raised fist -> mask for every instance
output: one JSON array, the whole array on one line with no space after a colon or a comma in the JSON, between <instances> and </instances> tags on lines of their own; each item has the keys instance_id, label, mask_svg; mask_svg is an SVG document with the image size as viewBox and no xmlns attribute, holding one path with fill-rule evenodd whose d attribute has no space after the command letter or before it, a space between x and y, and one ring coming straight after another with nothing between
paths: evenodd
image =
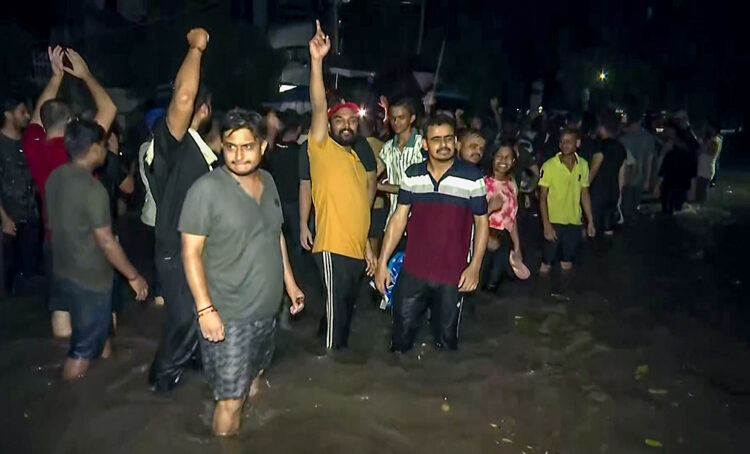
<instances>
[{"instance_id":1,"label":"raised fist","mask_svg":"<svg viewBox=\"0 0 750 454\"><path fill-rule=\"evenodd\" d=\"M187 40L189 44L190 48L194 48L199 50L202 52L206 50L209 40L209 34L205 29L201 28L195 28L191 29L187 35Z\"/></svg>"}]
</instances>

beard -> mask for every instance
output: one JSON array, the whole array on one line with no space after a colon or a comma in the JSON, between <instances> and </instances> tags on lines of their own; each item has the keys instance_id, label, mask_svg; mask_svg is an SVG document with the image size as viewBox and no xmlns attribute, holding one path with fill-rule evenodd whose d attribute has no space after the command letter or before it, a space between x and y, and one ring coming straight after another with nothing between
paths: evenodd
<instances>
[{"instance_id":1,"label":"beard","mask_svg":"<svg viewBox=\"0 0 750 454\"><path fill-rule=\"evenodd\" d=\"M234 169L227 164L225 167L229 172L236 176L241 177L246 177L251 175L257 171L260 167L260 163L254 166L248 170L242 171L238 171Z\"/></svg>"},{"instance_id":2,"label":"beard","mask_svg":"<svg viewBox=\"0 0 750 454\"><path fill-rule=\"evenodd\" d=\"M346 128L336 133L332 133L332 137L339 145L346 146L352 146L356 141L356 136L354 132L350 128ZM348 138L341 137L346 132L351 133Z\"/></svg>"}]
</instances>

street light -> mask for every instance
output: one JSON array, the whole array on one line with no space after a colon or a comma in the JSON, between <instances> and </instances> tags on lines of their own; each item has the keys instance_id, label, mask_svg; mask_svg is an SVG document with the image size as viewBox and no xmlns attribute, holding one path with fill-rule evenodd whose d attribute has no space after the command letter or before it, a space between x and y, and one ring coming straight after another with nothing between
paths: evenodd
<instances>
[{"instance_id":1,"label":"street light","mask_svg":"<svg viewBox=\"0 0 750 454\"><path fill-rule=\"evenodd\" d=\"M603 69L599 74L598 77L601 82L603 82L607 79L608 75Z\"/></svg>"}]
</instances>

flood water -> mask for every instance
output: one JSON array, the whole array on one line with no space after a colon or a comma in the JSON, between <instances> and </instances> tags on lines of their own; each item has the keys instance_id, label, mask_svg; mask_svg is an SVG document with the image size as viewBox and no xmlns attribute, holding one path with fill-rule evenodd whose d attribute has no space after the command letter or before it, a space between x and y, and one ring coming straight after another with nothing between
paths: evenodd
<instances>
[{"instance_id":1,"label":"flood water","mask_svg":"<svg viewBox=\"0 0 750 454\"><path fill-rule=\"evenodd\" d=\"M698 213L684 213L673 219L644 216L612 239L584 245L574 280L566 285L556 276L502 284L499 295L478 294L463 311L459 352L435 352L424 326L422 339L412 353L399 357L387 352L391 318L364 296L357 306L349 351L331 356L323 354L321 341L315 338L321 306L307 268L298 270L305 278L309 301L306 313L281 334L275 359L258 399L245 407L239 436L228 440L213 439L210 426L213 404L209 388L198 371L189 371L171 396L150 392L145 381L163 319L162 308L130 302L122 315L112 359L96 361L85 378L71 385L58 379L68 342L50 339L48 315L36 298L4 299L0 335L0 452L31 453L414 453L720 453L749 453L750 417L750 319L746 298L750 186L745 175L728 176L712 193L711 205ZM525 260L534 271L540 261L538 220L529 214L521 222Z\"/></svg>"}]
</instances>

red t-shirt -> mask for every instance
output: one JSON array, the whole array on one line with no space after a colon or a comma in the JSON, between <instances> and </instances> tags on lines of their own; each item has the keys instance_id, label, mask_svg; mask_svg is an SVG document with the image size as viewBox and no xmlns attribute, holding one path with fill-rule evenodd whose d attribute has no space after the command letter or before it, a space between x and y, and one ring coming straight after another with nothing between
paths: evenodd
<instances>
[{"instance_id":1,"label":"red t-shirt","mask_svg":"<svg viewBox=\"0 0 750 454\"><path fill-rule=\"evenodd\" d=\"M45 228L45 234L48 239L46 208L45 202L46 198L45 191L45 185L49 175L56 169L69 161L68 156L65 149L63 137L58 137L48 140L46 138L46 131L40 124L30 124L27 129L23 138L22 146L31 176L38 191L42 202L42 217Z\"/></svg>"}]
</instances>

